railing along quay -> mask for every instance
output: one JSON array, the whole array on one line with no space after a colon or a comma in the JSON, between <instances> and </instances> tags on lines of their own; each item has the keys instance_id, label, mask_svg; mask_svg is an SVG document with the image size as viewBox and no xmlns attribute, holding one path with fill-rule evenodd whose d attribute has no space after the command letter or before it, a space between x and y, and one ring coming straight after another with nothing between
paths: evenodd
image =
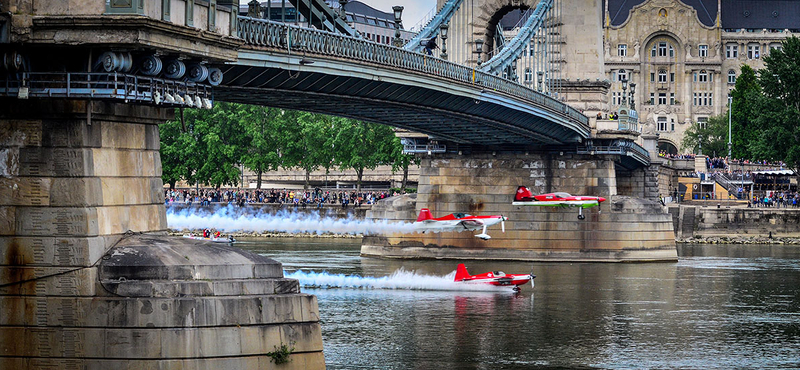
<instances>
[{"instance_id":1,"label":"railing along quay","mask_svg":"<svg viewBox=\"0 0 800 370\"><path fill-rule=\"evenodd\" d=\"M465 66L392 46L324 31L285 24L268 20L239 16L239 35L247 44L256 46L285 49L290 53L296 50L300 52L346 58L443 77L463 83L473 84L489 90L505 93L528 101L543 107L554 113L567 116L569 120L580 125L588 132L589 119L574 108L551 97L512 81Z\"/></svg>"}]
</instances>

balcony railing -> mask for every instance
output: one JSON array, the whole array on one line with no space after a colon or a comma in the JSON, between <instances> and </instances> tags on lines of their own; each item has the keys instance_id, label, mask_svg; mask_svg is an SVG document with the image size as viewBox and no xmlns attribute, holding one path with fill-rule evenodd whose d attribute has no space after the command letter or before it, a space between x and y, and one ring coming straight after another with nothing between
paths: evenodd
<instances>
[{"instance_id":1,"label":"balcony railing","mask_svg":"<svg viewBox=\"0 0 800 370\"><path fill-rule=\"evenodd\" d=\"M588 136L589 122L588 117L568 105L520 84L497 76L481 72L473 68L384 44L314 29L309 29L268 20L245 17L239 17L239 37L252 46L280 49L285 50L289 53L299 52L309 56L314 54L355 60L393 68L446 78L457 82L476 85L486 90L504 93L530 102L558 115L565 116L573 125L577 125Z\"/></svg>"}]
</instances>

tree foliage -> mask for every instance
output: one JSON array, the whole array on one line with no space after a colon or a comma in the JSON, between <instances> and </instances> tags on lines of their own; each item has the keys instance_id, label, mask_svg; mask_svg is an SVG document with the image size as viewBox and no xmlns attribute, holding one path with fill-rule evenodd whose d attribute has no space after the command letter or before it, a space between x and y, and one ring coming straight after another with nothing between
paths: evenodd
<instances>
[{"instance_id":1,"label":"tree foliage","mask_svg":"<svg viewBox=\"0 0 800 370\"><path fill-rule=\"evenodd\" d=\"M768 56L764 57L765 68L759 71L759 81L765 97L759 106L758 127L758 138L750 147L753 154L764 159L775 161L779 160L784 162L790 168L800 175L800 125L797 120L800 115L800 61L800 39L791 36L782 43L782 49L772 49Z\"/></svg>"},{"instance_id":2,"label":"tree foliage","mask_svg":"<svg viewBox=\"0 0 800 370\"><path fill-rule=\"evenodd\" d=\"M699 122L692 123L685 133L682 144L683 148L689 150L694 153L701 153L710 156L723 156L727 155L728 118L726 114L709 117L705 125Z\"/></svg>"},{"instance_id":3,"label":"tree foliage","mask_svg":"<svg viewBox=\"0 0 800 370\"><path fill-rule=\"evenodd\" d=\"M741 70L741 74L736 80L735 88L731 91L732 101L732 107L728 107L731 113L732 139L732 156L735 158L743 158L752 159L754 156L750 149L750 144L756 141L759 131L757 119L759 115L759 108L760 102L763 98L761 90L756 73L750 66L744 65Z\"/></svg>"},{"instance_id":4,"label":"tree foliage","mask_svg":"<svg viewBox=\"0 0 800 370\"><path fill-rule=\"evenodd\" d=\"M394 148L400 144L391 127L383 125L363 122L349 119L341 119L339 122L340 126L336 134L334 143L337 150L337 155L335 162L341 169L352 169L356 172L357 180L357 188L360 192L364 169L373 169L382 164L391 164L394 158L393 154L397 154Z\"/></svg>"},{"instance_id":5,"label":"tree foliage","mask_svg":"<svg viewBox=\"0 0 800 370\"><path fill-rule=\"evenodd\" d=\"M402 146L391 127L318 114L236 104L218 103L212 110L194 109L183 110L176 119L161 126L163 177L164 182L172 185L181 180L194 184L218 186L225 185L239 185L241 178L241 166L247 167L257 175L257 187L261 188L261 175L266 172L279 169L302 168L306 175L306 189L309 188L309 173L324 167L326 171L333 167L355 170L360 191L364 170L373 169L380 165L391 165L394 170L404 169L405 175L409 165L417 162L416 157L402 154Z\"/></svg>"}]
</instances>

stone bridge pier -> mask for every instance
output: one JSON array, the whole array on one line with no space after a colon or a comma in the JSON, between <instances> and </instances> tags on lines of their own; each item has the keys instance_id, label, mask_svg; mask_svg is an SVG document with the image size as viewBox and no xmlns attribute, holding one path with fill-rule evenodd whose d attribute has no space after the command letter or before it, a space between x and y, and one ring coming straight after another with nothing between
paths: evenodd
<instances>
[{"instance_id":1,"label":"stone bridge pier","mask_svg":"<svg viewBox=\"0 0 800 370\"><path fill-rule=\"evenodd\" d=\"M325 368L316 297L300 293L297 281L283 278L281 263L228 246L218 246L164 235L167 227L162 190L158 124L170 117L172 109L85 100L0 99L0 316L0 369L146 369L179 368L262 369L277 366L268 354L286 344L292 361L280 368L303 369Z\"/></svg>"},{"instance_id":2,"label":"stone bridge pier","mask_svg":"<svg viewBox=\"0 0 800 370\"><path fill-rule=\"evenodd\" d=\"M365 237L362 244L361 255L395 258L426 258L617 262L642 261L677 261L677 254L671 217L659 201L644 199L642 194L620 195L618 191L619 175L630 176L630 172L618 168L613 156L592 156L556 152L534 154L478 154L468 155L446 154L425 158L421 164L418 194L380 202L367 214L367 218L386 219L401 222L414 222L421 208L429 208L435 218L459 211L476 215L503 215L507 217L504 234L497 225L488 229L491 240L476 239L474 231L433 233L395 234ZM528 186L534 193L567 192L573 195L593 195L608 198L600 206L583 210L586 219L578 220L578 208L514 206L512 202L517 186ZM650 177L642 175L640 179L621 178L626 190L635 189L645 192L645 179Z\"/></svg>"}]
</instances>

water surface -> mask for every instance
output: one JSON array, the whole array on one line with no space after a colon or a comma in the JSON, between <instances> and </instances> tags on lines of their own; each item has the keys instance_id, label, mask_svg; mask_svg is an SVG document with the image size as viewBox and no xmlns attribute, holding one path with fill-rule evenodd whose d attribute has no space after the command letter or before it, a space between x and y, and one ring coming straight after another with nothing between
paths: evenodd
<instances>
[{"instance_id":1,"label":"water surface","mask_svg":"<svg viewBox=\"0 0 800 370\"><path fill-rule=\"evenodd\" d=\"M572 263L465 262L472 273L500 270L510 273L536 273L535 286L526 285L518 295L508 289L487 291L457 290L450 283L458 261L428 260L386 260L359 256L360 239L280 239L274 238L236 244L282 262L287 276L298 278L304 286L301 290L318 296L327 368L334 369L524 369L529 368L686 369L800 368L800 246L698 245L680 247L678 263L610 264Z\"/></svg>"}]
</instances>

